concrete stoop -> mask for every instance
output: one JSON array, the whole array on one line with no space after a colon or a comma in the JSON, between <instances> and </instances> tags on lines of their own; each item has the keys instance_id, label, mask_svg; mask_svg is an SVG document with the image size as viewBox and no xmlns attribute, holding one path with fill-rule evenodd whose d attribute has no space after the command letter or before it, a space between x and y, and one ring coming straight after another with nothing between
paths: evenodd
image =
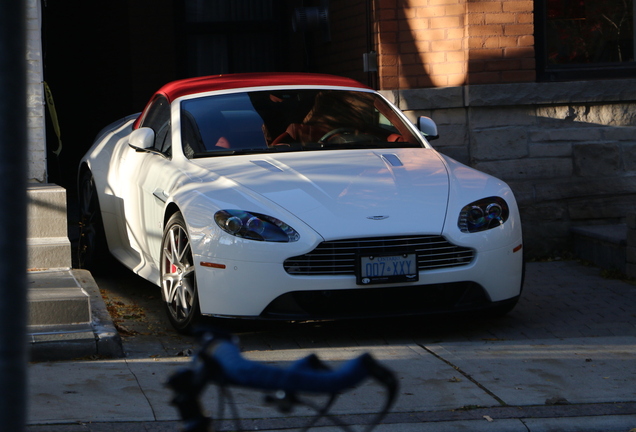
<instances>
[{"instance_id":1,"label":"concrete stoop","mask_svg":"<svg viewBox=\"0 0 636 432\"><path fill-rule=\"evenodd\" d=\"M28 291L29 313L29 325L35 326L52 325L60 325L86 323L91 322L91 312L89 295L80 287L61 287L57 288L33 288Z\"/></svg>"},{"instance_id":2,"label":"concrete stoop","mask_svg":"<svg viewBox=\"0 0 636 432\"><path fill-rule=\"evenodd\" d=\"M71 245L68 236L66 193L64 188L51 184L33 184L28 187L27 234L28 327L27 332L31 361L65 360L90 356L121 357L123 353L119 336L105 307L98 288L89 272L85 270L72 270Z\"/></svg>"},{"instance_id":3,"label":"concrete stoop","mask_svg":"<svg viewBox=\"0 0 636 432\"><path fill-rule=\"evenodd\" d=\"M74 269L27 272L29 305L29 323L27 331L31 361L42 361L65 360L94 356L114 358L124 356L120 337L105 306L98 287L89 271Z\"/></svg>"},{"instance_id":4,"label":"concrete stoop","mask_svg":"<svg viewBox=\"0 0 636 432\"><path fill-rule=\"evenodd\" d=\"M603 269L617 271L623 274L627 274L627 247L628 229L627 224L615 224L611 225L601 225L595 226L575 227L571 229L573 235L575 255L582 259L590 262Z\"/></svg>"}]
</instances>

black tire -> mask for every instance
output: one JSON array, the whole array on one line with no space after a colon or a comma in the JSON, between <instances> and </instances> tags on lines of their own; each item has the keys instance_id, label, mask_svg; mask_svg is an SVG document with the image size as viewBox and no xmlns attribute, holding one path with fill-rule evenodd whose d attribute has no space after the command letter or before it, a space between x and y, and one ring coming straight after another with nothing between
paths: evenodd
<instances>
[{"instance_id":1,"label":"black tire","mask_svg":"<svg viewBox=\"0 0 636 432\"><path fill-rule=\"evenodd\" d=\"M182 333L189 334L195 325L199 322L201 317L193 256L189 237L184 219L181 213L177 212L169 220L165 227L161 245L161 258L160 267L162 296L169 320L175 329Z\"/></svg>"},{"instance_id":2,"label":"black tire","mask_svg":"<svg viewBox=\"0 0 636 432\"><path fill-rule=\"evenodd\" d=\"M78 267L92 270L96 270L100 268L108 256L108 250L101 212L97 193L93 176L91 172L86 169L81 176L79 184L78 196L79 218L79 235L77 255Z\"/></svg>"},{"instance_id":3,"label":"black tire","mask_svg":"<svg viewBox=\"0 0 636 432\"><path fill-rule=\"evenodd\" d=\"M485 318L500 318L506 315L512 311L516 306L520 297L516 297L516 298L508 300L496 306L489 309L484 315Z\"/></svg>"}]
</instances>

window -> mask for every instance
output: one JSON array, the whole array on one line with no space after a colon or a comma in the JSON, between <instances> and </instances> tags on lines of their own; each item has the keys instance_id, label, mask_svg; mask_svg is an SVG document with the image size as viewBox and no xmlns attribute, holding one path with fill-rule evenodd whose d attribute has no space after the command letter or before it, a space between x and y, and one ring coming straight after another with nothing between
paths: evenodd
<instances>
[{"instance_id":1,"label":"window","mask_svg":"<svg viewBox=\"0 0 636 432\"><path fill-rule=\"evenodd\" d=\"M536 5L536 37L538 76L541 80L554 81L571 79L608 78L633 76L636 71L635 53L636 49L634 27L634 0L537 0Z\"/></svg>"}]
</instances>

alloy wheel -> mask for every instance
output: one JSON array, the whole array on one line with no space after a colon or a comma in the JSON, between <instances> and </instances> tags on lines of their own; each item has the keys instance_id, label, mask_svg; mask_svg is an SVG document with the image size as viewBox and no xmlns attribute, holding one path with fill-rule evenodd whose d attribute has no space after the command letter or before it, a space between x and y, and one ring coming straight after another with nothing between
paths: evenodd
<instances>
[{"instance_id":1,"label":"alloy wheel","mask_svg":"<svg viewBox=\"0 0 636 432\"><path fill-rule=\"evenodd\" d=\"M180 331L188 331L199 315L195 273L190 242L182 217L178 212L170 220L165 231L162 243L161 272L162 295L167 309L169 318L174 327Z\"/></svg>"}]
</instances>

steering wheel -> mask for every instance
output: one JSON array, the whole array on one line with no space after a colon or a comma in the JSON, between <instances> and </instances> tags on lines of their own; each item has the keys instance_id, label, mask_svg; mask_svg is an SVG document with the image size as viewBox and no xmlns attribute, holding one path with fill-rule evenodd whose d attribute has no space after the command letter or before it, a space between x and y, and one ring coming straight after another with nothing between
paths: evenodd
<instances>
[{"instance_id":1,"label":"steering wheel","mask_svg":"<svg viewBox=\"0 0 636 432\"><path fill-rule=\"evenodd\" d=\"M330 131L323 135L318 141L319 143L323 143L327 141L333 137L333 136L341 134L355 134L357 130L355 128L347 127L340 127L342 128L337 128Z\"/></svg>"}]
</instances>

